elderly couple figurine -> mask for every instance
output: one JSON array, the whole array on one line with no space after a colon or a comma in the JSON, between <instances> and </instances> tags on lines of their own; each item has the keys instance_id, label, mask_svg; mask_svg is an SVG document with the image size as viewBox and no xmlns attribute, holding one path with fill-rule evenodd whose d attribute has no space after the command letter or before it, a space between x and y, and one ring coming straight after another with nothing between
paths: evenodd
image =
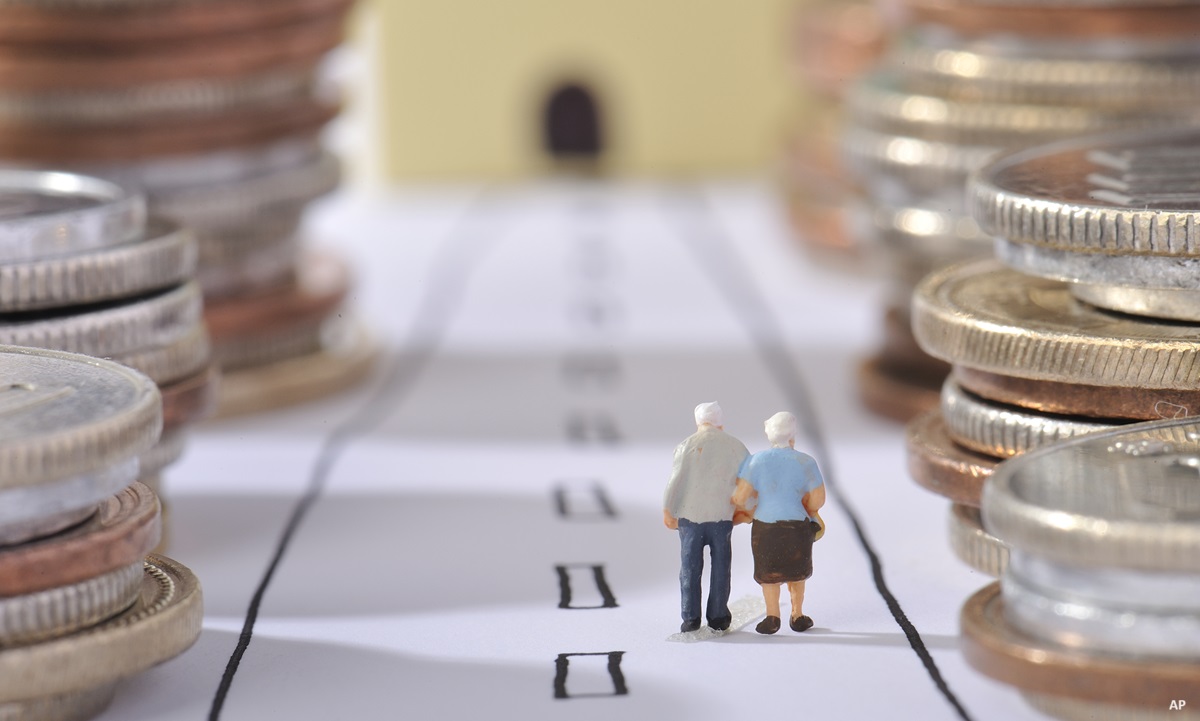
<instances>
[{"instance_id":1,"label":"elderly couple figurine","mask_svg":"<svg viewBox=\"0 0 1200 721\"><path fill-rule=\"evenodd\" d=\"M751 534L755 581L761 585L768 613L755 629L761 634L773 634L781 628L780 585L786 583L791 597L790 629L800 633L812 627L814 621L802 612L805 582L812 574L811 548L825 526L817 512L825 502L823 478L814 458L793 449L798 424L793 413L779 412L765 422L765 431L772 448L751 455L740 441L724 432L721 408L715 403L702 403L695 408L696 433L682 442L675 450L672 474L664 495L664 524L680 533L681 548L682 632L699 629L704 545L710 547L710 587L705 616L710 627L720 632L729 628L732 618L728 605L730 592L732 527L737 523L753 522Z\"/></svg>"}]
</instances>

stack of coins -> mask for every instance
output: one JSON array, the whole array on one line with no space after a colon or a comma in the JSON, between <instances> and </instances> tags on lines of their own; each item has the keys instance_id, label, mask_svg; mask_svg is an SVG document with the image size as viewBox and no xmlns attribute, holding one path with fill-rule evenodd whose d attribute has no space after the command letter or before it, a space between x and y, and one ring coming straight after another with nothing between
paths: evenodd
<instances>
[{"instance_id":1,"label":"stack of coins","mask_svg":"<svg viewBox=\"0 0 1200 721\"><path fill-rule=\"evenodd\" d=\"M159 539L159 506L153 491L136 481L139 456L156 442L163 419L159 391L150 379L121 365L85 356L38 349L0 346L0 717L13 721L75 720L93 717L109 703L117 682L184 652L199 635L202 613L199 584L190 570L167 558L146 555Z\"/></svg>"},{"instance_id":2,"label":"stack of coins","mask_svg":"<svg viewBox=\"0 0 1200 721\"><path fill-rule=\"evenodd\" d=\"M1033 706L1053 716L1069 720L1174 718L1185 714L1200 687L1200 422L1182 419L1118 429L1048 447L1002 464L985 489L982 512L986 527L1011 547L1011 560L1002 579L970 597L962 612L963 650L969 662L984 674L1018 687Z\"/></svg>"},{"instance_id":3,"label":"stack of coins","mask_svg":"<svg viewBox=\"0 0 1200 721\"><path fill-rule=\"evenodd\" d=\"M140 465L140 480L158 493L160 472L183 453L186 430L212 410L217 384L203 319L200 287L193 278L197 252L191 233L172 222L146 217L144 198L108 181L72 173L10 170L0 172L0 344L38 347L112 359L142 372L161 387L164 421L160 442L147 450Z\"/></svg>"},{"instance_id":4,"label":"stack of coins","mask_svg":"<svg viewBox=\"0 0 1200 721\"><path fill-rule=\"evenodd\" d=\"M923 349L955 366L941 393L941 409L914 420L909 427L910 470L917 482L959 503L952 516L952 543L963 559L994 574L1002 569L1003 549L981 529L977 512L982 484L1001 460L1065 438L1133 422L1193 415L1200 406L1200 279L1192 269L1200 262L1199 207L1194 195L1200 177L1187 160L1200 154L1200 132L1127 133L1055 144L1007 155L982 170L971 185L975 218L995 238L1000 257L1019 271L990 260L939 271L926 279L913 298L914 329Z\"/></svg>"},{"instance_id":5,"label":"stack of coins","mask_svg":"<svg viewBox=\"0 0 1200 721\"><path fill-rule=\"evenodd\" d=\"M836 255L853 257L855 248L846 228L844 212L855 193L837 155L837 138L841 125L841 106L847 86L873 64L883 50L887 29L876 4L859 0L818 0L804 3L796 14L792 69L795 77L800 110L792 123L783 160L781 184L790 220L803 247L821 261Z\"/></svg>"},{"instance_id":6,"label":"stack of coins","mask_svg":"<svg viewBox=\"0 0 1200 721\"><path fill-rule=\"evenodd\" d=\"M302 252L300 231L306 207L339 184L339 164L321 145L319 134L340 110L324 71L326 56L341 43L346 15L354 0L279 0L267 3L214 0L210 2L69 2L20 0L6 8L0 32L0 162L27 167L68 169L104 177L146 193L152 213L187 224L198 235L198 276L212 322L214 358L233 373L221 392L233 394L229 404L247 410L277 403L282 396L256 393L261 377L290 391L289 400L343 386L362 377L372 353L361 333L336 332L351 281L348 272L330 273L328 258L312 258ZM243 314L265 321L252 328L224 321Z\"/></svg>"},{"instance_id":7,"label":"stack of coins","mask_svg":"<svg viewBox=\"0 0 1200 721\"><path fill-rule=\"evenodd\" d=\"M1190 126L1200 120L1200 46L1194 44L1197 10L1181 2L1162 7L1124 0L981 3L967 0L909 0L910 26L895 42L883 66L865 78L848 97L849 128L842 137L843 156L868 199L851 214L859 241L888 262L896 289L886 313L884 349L860 368L860 390L866 405L881 413L906 420L936 405L948 366L920 352L912 342L908 301L915 283L927 273L953 263L991 255L990 240L971 218L963 193L966 177L1000 152L1109 129ZM1176 25L1164 20L1174 14Z\"/></svg>"}]
</instances>

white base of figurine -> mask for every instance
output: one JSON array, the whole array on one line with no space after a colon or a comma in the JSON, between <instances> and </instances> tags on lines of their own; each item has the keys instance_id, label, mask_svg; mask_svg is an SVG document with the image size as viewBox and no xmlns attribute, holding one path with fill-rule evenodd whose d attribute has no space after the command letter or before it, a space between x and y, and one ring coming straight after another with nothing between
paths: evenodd
<instances>
[{"instance_id":1,"label":"white base of figurine","mask_svg":"<svg viewBox=\"0 0 1200 721\"><path fill-rule=\"evenodd\" d=\"M764 616L766 609L764 600L761 596L746 596L730 604L729 608L732 616L731 626L725 631L717 631L704 624L696 631L676 633L668 636L666 640L672 642L691 643L714 639L739 630L760 617Z\"/></svg>"}]
</instances>

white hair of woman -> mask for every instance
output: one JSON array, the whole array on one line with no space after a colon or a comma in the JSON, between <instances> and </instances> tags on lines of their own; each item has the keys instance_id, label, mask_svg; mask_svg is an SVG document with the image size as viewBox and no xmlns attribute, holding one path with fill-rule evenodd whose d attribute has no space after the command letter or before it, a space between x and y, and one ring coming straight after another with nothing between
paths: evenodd
<instances>
[{"instance_id":1,"label":"white hair of woman","mask_svg":"<svg viewBox=\"0 0 1200 721\"><path fill-rule=\"evenodd\" d=\"M764 424L765 431L769 442L775 447L789 447L793 445L798 429L798 423L796 417L790 412L783 411L773 415Z\"/></svg>"},{"instance_id":2,"label":"white hair of woman","mask_svg":"<svg viewBox=\"0 0 1200 721\"><path fill-rule=\"evenodd\" d=\"M694 414L695 420L698 427L705 424L711 425L718 428L723 426L723 416L721 408L717 402L700 403L695 407Z\"/></svg>"}]
</instances>

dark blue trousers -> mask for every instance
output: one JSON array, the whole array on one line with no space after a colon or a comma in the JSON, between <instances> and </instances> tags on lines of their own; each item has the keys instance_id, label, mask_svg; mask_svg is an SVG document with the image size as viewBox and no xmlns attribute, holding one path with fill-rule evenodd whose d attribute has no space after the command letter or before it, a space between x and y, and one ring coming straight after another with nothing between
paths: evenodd
<instances>
[{"instance_id":1,"label":"dark blue trousers","mask_svg":"<svg viewBox=\"0 0 1200 721\"><path fill-rule=\"evenodd\" d=\"M682 616L684 621L700 618L701 582L703 567L703 548L708 545L711 561L710 584L706 614L707 621L711 624L732 617L727 604L730 594L732 521L696 523L681 518L677 524L681 543L681 564L680 577Z\"/></svg>"}]
</instances>

